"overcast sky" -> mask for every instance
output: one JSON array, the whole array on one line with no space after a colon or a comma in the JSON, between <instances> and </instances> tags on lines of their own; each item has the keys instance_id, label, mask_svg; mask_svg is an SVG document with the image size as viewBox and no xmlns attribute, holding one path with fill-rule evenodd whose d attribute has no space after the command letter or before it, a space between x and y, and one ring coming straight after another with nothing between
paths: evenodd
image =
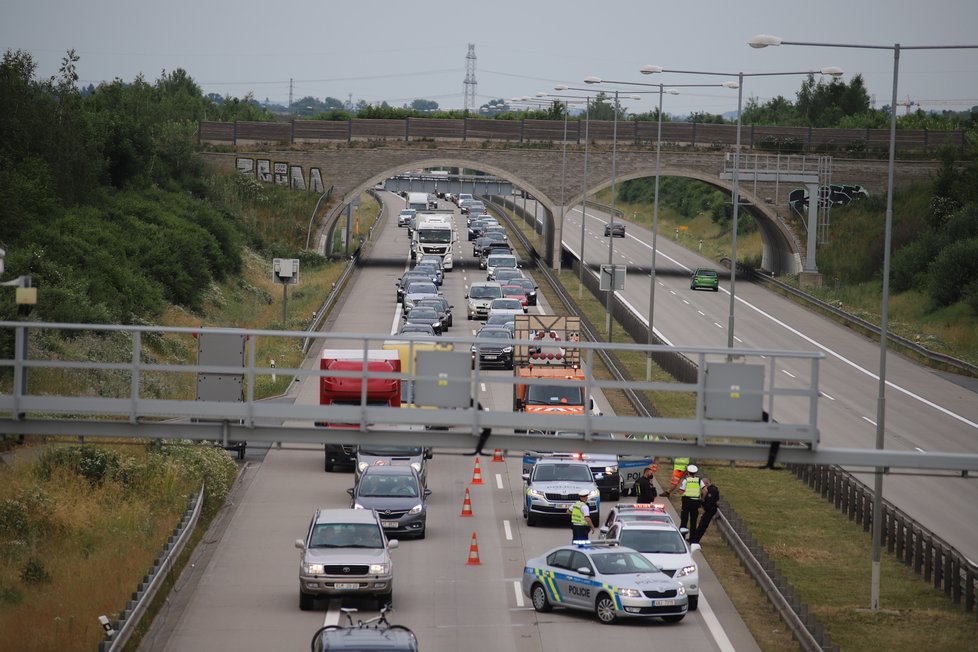
<instances>
[{"instance_id":1,"label":"overcast sky","mask_svg":"<svg viewBox=\"0 0 978 652\"><path fill-rule=\"evenodd\" d=\"M55 75L66 50L73 49L81 56L78 69L82 83L133 79L140 74L152 82L164 71L182 68L207 92L287 103L290 77L294 82L294 96L388 103L397 107L419 98L437 101L441 108L462 108L467 44L475 44L477 103L551 91L559 83L582 86L586 75L633 82L720 83L724 78L672 74L643 77L638 69L649 63L672 69L743 73L802 71L838 65L847 79L860 72L877 107L891 103L893 51L786 46L756 50L745 45L757 33L777 34L786 40L892 46L978 45L978 0L741 0L737 2L628 0L612 3L593 0L468 2L456 0L417 0L413 2L370 0L262 3L238 0L7 0L0 9L0 46L29 51L38 63L40 77ZM964 109L978 104L978 50L903 51L900 64L899 102L913 101L927 110ZM678 96L666 96L665 111L680 114L695 110L719 113L736 110L736 92L719 88L687 88ZM802 78L789 76L745 79L744 96L765 101L780 94L793 101ZM656 106L652 95L622 102L631 111L644 112Z\"/></svg>"}]
</instances>

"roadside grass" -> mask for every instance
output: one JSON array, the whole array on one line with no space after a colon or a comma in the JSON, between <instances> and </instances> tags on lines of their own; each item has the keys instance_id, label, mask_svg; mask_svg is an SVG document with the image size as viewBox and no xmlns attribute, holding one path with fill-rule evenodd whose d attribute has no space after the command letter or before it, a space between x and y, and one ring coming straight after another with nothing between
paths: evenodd
<instances>
[{"instance_id":1,"label":"roadside grass","mask_svg":"<svg viewBox=\"0 0 978 652\"><path fill-rule=\"evenodd\" d=\"M45 483L40 495L35 483L35 460L41 447L22 447L10 463L0 469L0 650L95 649L105 635L96 617L102 613L114 619L159 554L162 545L184 513L187 497L197 489L165 473L148 493L151 499L123 500L125 491L112 481L94 485L74 474L61 474ZM247 250L243 275L209 287L203 309L195 313L171 306L157 322L165 326L262 328L304 330L335 284L346 262L310 259L302 265L300 285L289 288L288 313L282 323L281 286L271 282L271 259ZM71 394L81 387L90 393L111 397L128 391L126 373L108 372L38 370L30 375L31 392ZM48 338L32 344L32 354L58 359L126 361L132 344L125 336L82 337L54 343ZM197 353L192 336L146 337L143 352L157 363L192 364ZM195 379L192 374L145 374L142 392L155 396L186 399L194 397ZM278 368L300 368L303 359L301 348L280 338L256 338L258 365L274 358ZM27 530L27 536L16 537L13 528L28 521L20 517L25 505L50 507L51 531ZM117 443L88 437L85 442L144 458L148 452L144 442ZM279 395L288 389L293 377L280 375L274 384L268 376L258 379L256 397ZM170 587L210 522L204 518L167 581ZM263 227L268 237L291 229L274 210L266 210L254 220L272 220ZM366 192L361 198L361 222L367 229L377 214L377 204ZM165 591L158 595L146 617L149 621L166 602ZM76 438L54 437L43 440L49 445L76 443ZM309 215L304 201L282 211ZM126 649L134 649L139 640L131 640Z\"/></svg>"},{"instance_id":2,"label":"roadside grass","mask_svg":"<svg viewBox=\"0 0 978 652\"><path fill-rule=\"evenodd\" d=\"M774 560L818 620L842 650L882 649L911 651L934 645L953 650L978 650L978 628L972 615L955 605L885 552L882 560L881 601L884 611L875 614L864 610L869 604L871 537L786 470L773 471L722 462L702 464L705 473L716 482L723 498L748 524L752 533ZM702 552L762 650L776 652L800 649L785 626L712 525L702 540ZM558 279L590 321L603 330L606 306L587 291L581 292L578 275L565 270ZM695 398L692 394L657 392L650 397L663 417L689 418L694 412ZM646 356L639 353L618 356L635 378L646 378ZM616 414L635 414L620 391L604 392ZM672 471L671 463L660 463L656 475L660 487L668 487ZM653 363L653 380L667 382L672 378ZM632 341L617 324L612 334L615 341ZM514 216L513 221L522 232L531 234L533 229ZM561 306L548 288L541 287L552 306ZM594 370L599 379L609 377L605 369ZM675 508L679 510L679 496L671 497Z\"/></svg>"}]
</instances>

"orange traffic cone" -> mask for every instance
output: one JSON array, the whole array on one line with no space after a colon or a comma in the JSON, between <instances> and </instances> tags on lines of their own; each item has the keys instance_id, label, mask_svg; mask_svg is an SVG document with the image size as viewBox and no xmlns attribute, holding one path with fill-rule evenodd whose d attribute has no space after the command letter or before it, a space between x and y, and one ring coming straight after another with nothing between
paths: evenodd
<instances>
[{"instance_id":1,"label":"orange traffic cone","mask_svg":"<svg viewBox=\"0 0 978 652\"><path fill-rule=\"evenodd\" d=\"M480 565L481 563L479 556L476 534L474 531L472 535L469 554L466 564L469 565Z\"/></svg>"},{"instance_id":2,"label":"orange traffic cone","mask_svg":"<svg viewBox=\"0 0 978 652\"><path fill-rule=\"evenodd\" d=\"M466 488L463 503L462 510L460 514L461 517L473 517L472 505L470 497L470 492L468 488Z\"/></svg>"},{"instance_id":3,"label":"orange traffic cone","mask_svg":"<svg viewBox=\"0 0 978 652\"><path fill-rule=\"evenodd\" d=\"M470 484L475 485L480 485L484 484L482 479L481 472L479 457L477 455L475 458L475 464L474 468L473 477Z\"/></svg>"},{"instance_id":4,"label":"orange traffic cone","mask_svg":"<svg viewBox=\"0 0 978 652\"><path fill-rule=\"evenodd\" d=\"M504 460L502 450L498 448L494 450L494 454L491 462L503 462Z\"/></svg>"}]
</instances>

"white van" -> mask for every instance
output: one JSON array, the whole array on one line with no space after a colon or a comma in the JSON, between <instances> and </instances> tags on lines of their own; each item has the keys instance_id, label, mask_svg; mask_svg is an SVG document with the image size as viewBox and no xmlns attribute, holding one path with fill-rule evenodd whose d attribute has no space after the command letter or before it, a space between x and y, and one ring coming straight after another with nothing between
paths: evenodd
<instances>
[{"instance_id":1,"label":"white van","mask_svg":"<svg viewBox=\"0 0 978 652\"><path fill-rule=\"evenodd\" d=\"M515 255L506 253L500 254L490 254L487 258L486 265L487 277L487 281L493 281L496 268L508 268L517 269L520 267Z\"/></svg>"},{"instance_id":2,"label":"white van","mask_svg":"<svg viewBox=\"0 0 978 652\"><path fill-rule=\"evenodd\" d=\"M425 212L428 208L428 194L423 192L409 192L407 196L407 204L406 208L415 210L419 212Z\"/></svg>"}]
</instances>

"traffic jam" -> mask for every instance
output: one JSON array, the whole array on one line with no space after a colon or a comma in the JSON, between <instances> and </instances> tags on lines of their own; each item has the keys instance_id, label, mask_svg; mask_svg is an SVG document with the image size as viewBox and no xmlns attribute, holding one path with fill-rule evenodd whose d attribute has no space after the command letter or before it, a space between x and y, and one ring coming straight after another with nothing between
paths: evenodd
<instances>
[{"instance_id":1,"label":"traffic jam","mask_svg":"<svg viewBox=\"0 0 978 652\"><path fill-rule=\"evenodd\" d=\"M488 210L485 203L471 195L403 192L406 206L397 213L396 227L408 233L410 266L395 282L394 298L399 316L389 338L379 350L324 349L320 357L319 401L321 405L378 405L419 408L410 381L393 378L398 374L413 375L419 351L454 349L454 344L441 338L455 327L456 314L470 326L472 369L501 369L514 375L513 410L531 413L600 414L585 392L579 348L566 345L580 340L580 319L542 313L535 281L527 276L506 228ZM612 624L622 619L653 618L675 624L697 607L699 592L697 565L692 556L700 544L687 542L689 530L678 527L661 503L625 501L656 461L650 457L528 451L522 452L522 517L526 526L562 524L572 529L553 528L553 547L527 559L518 588L537 613L563 609L588 611L602 624ZM324 445L324 472L353 471L349 509L320 509L312 516L305 537L294 542L300 552L299 605L302 610L316 609L318 600L349 597L375 601L378 611L391 608L397 576L391 552L409 539L424 540L427 532L428 467L435 451L421 446L361 446L351 443ZM453 305L443 291L465 266L464 306ZM323 628L312 649L332 649L328 638L337 632ZM473 531L467 564L480 565L477 539ZM531 432L556 438L583 438L583 432ZM386 378L369 378L365 384L349 372L360 372L385 373ZM466 487L461 516L471 515L471 498ZM476 456L472 484L482 484L480 462ZM470 245L474 263L461 260L460 250ZM417 638L410 636L405 646L388 649L417 649ZM320 423L332 427L359 428L359 424ZM593 433L593 438L616 438L613 433ZM495 450L492 461L503 461L503 451ZM460 242L459 233L467 233L467 243Z\"/></svg>"}]
</instances>

